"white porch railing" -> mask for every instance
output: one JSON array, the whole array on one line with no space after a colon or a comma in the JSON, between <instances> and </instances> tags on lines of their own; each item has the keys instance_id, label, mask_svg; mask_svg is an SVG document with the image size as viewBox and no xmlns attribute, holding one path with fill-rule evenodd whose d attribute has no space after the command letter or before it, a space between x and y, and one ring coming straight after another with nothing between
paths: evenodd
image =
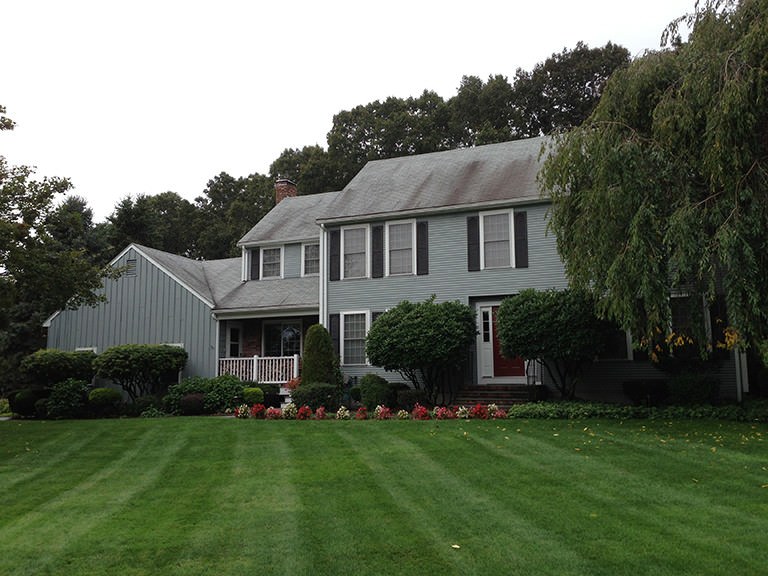
<instances>
[{"instance_id":1,"label":"white porch railing","mask_svg":"<svg viewBox=\"0 0 768 576\"><path fill-rule=\"evenodd\" d=\"M250 381L265 384L284 384L299 376L299 354L291 356L279 357L263 357L255 356L251 358L219 358L218 375L229 374L239 377L242 381Z\"/></svg>"}]
</instances>

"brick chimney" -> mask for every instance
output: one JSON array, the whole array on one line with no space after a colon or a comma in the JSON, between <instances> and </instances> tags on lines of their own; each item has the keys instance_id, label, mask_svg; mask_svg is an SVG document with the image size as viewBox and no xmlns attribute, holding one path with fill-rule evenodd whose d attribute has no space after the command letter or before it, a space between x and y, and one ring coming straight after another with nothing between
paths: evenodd
<instances>
[{"instance_id":1,"label":"brick chimney","mask_svg":"<svg viewBox=\"0 0 768 576\"><path fill-rule=\"evenodd\" d=\"M275 188L275 203L276 205L284 199L288 197L293 197L297 196L297 188L295 183L288 179L283 178L276 181Z\"/></svg>"}]
</instances>

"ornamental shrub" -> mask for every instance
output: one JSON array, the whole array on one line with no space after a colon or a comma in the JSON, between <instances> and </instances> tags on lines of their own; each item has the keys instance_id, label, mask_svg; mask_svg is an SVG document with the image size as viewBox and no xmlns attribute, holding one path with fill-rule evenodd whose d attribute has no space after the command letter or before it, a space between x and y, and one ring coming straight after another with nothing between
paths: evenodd
<instances>
[{"instance_id":1,"label":"ornamental shrub","mask_svg":"<svg viewBox=\"0 0 768 576\"><path fill-rule=\"evenodd\" d=\"M169 384L176 381L179 373L186 365L188 354L183 348L169 345L140 345L129 344L112 347L104 351L93 361L97 376L111 380L122 387L134 402L140 396L154 394L162 394Z\"/></svg>"},{"instance_id":2,"label":"ornamental shrub","mask_svg":"<svg viewBox=\"0 0 768 576\"><path fill-rule=\"evenodd\" d=\"M671 378L668 383L668 391L667 402L672 405L683 406L706 404L716 401L719 394L719 380L716 374L709 373L683 373Z\"/></svg>"},{"instance_id":3,"label":"ornamental shrub","mask_svg":"<svg viewBox=\"0 0 768 576\"><path fill-rule=\"evenodd\" d=\"M303 385L321 382L331 384L340 388L343 382L338 356L335 351L331 337L327 329L318 323L308 329L305 339L301 378Z\"/></svg>"},{"instance_id":4,"label":"ornamental shrub","mask_svg":"<svg viewBox=\"0 0 768 576\"><path fill-rule=\"evenodd\" d=\"M366 373L360 380L361 403L369 410L373 411L377 405L391 405L395 402L394 391L386 379L374 373Z\"/></svg>"},{"instance_id":5,"label":"ornamental shrub","mask_svg":"<svg viewBox=\"0 0 768 576\"><path fill-rule=\"evenodd\" d=\"M179 402L179 410L181 414L186 416L199 415L204 414L204 394L200 393L190 393L192 394L187 394L182 397Z\"/></svg>"},{"instance_id":6,"label":"ornamental shrub","mask_svg":"<svg viewBox=\"0 0 768 576\"><path fill-rule=\"evenodd\" d=\"M452 403L458 378L462 373L477 333L475 313L471 307L458 301L436 303L434 295L427 300L419 303L404 301L382 314L373 322L366 338L366 353L372 365L381 367L389 371L396 371L416 389L423 389L428 403L435 404L440 398L445 403Z\"/></svg>"},{"instance_id":7,"label":"ornamental shrub","mask_svg":"<svg viewBox=\"0 0 768 576\"><path fill-rule=\"evenodd\" d=\"M84 381L73 379L68 379L53 386L46 405L48 417L54 419L69 419L84 418L87 414L89 390L89 385Z\"/></svg>"},{"instance_id":8,"label":"ornamental shrub","mask_svg":"<svg viewBox=\"0 0 768 576\"><path fill-rule=\"evenodd\" d=\"M397 391L397 406L401 409L411 412L417 404L427 404L427 396L424 391L410 388L408 388Z\"/></svg>"},{"instance_id":9,"label":"ornamental shrub","mask_svg":"<svg viewBox=\"0 0 768 576\"><path fill-rule=\"evenodd\" d=\"M30 378L39 387L49 387L57 383L71 378L91 383L94 375L93 363L96 357L95 353L91 350L75 351L64 351L56 349L41 349L29 355L22 360L20 370Z\"/></svg>"},{"instance_id":10,"label":"ornamental shrub","mask_svg":"<svg viewBox=\"0 0 768 576\"><path fill-rule=\"evenodd\" d=\"M199 394L203 395L209 390L211 380L197 376L183 379L180 383L169 386L167 398L168 398L167 408L170 413L175 414L181 414L181 409L180 403L183 397L190 394Z\"/></svg>"},{"instance_id":11,"label":"ornamental shrub","mask_svg":"<svg viewBox=\"0 0 768 576\"><path fill-rule=\"evenodd\" d=\"M8 399L6 398L0 398L0 415L4 415L10 413L10 404Z\"/></svg>"},{"instance_id":12,"label":"ornamental shrub","mask_svg":"<svg viewBox=\"0 0 768 576\"><path fill-rule=\"evenodd\" d=\"M88 396L88 403L91 414L97 417L102 417L113 416L118 414L120 404L122 400L122 395L120 391L113 388L101 387L91 390Z\"/></svg>"},{"instance_id":13,"label":"ornamental shrub","mask_svg":"<svg viewBox=\"0 0 768 576\"><path fill-rule=\"evenodd\" d=\"M262 389L258 387L243 387L243 401L246 405L251 406L258 404L263 404L265 395Z\"/></svg>"},{"instance_id":14,"label":"ornamental shrub","mask_svg":"<svg viewBox=\"0 0 768 576\"><path fill-rule=\"evenodd\" d=\"M313 383L309 384L304 384L291 391L291 398L292 402L300 406L309 406L312 410L316 410L322 406L329 410L334 411L338 409L340 401L339 394L339 390L336 385L324 383Z\"/></svg>"},{"instance_id":15,"label":"ornamental shrub","mask_svg":"<svg viewBox=\"0 0 768 576\"><path fill-rule=\"evenodd\" d=\"M225 374L209 380L206 386L204 405L204 409L206 413L222 413L229 410L233 410L243 402L243 384L241 380L234 375Z\"/></svg>"},{"instance_id":16,"label":"ornamental shrub","mask_svg":"<svg viewBox=\"0 0 768 576\"><path fill-rule=\"evenodd\" d=\"M50 395L50 389L34 388L23 389L11 394L8 398L11 412L20 416L27 417L32 417L36 416L36 410L35 405L38 400L45 399Z\"/></svg>"}]
</instances>

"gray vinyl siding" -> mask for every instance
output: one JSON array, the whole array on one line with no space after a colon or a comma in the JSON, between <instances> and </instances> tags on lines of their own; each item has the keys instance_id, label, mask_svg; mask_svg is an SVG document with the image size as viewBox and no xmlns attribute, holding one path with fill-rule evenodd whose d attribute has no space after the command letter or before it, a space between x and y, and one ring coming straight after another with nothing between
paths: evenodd
<instances>
[{"instance_id":1,"label":"gray vinyl siding","mask_svg":"<svg viewBox=\"0 0 768 576\"><path fill-rule=\"evenodd\" d=\"M458 301L469 305L478 300L499 298L517 293L526 288L545 289L556 288L561 289L567 286L563 265L557 251L554 235L546 235L547 204L539 204L518 208L527 212L529 266L525 268L508 268L468 272L467 251L467 216L478 212L468 212L434 215L429 218L429 274L421 276L414 275L332 281L328 283L328 314L356 311L382 312L404 300L415 302L427 300L433 293L438 301ZM399 375L384 372L371 366L345 366L343 370L347 376L358 378L368 372L378 372L392 382L402 380Z\"/></svg>"},{"instance_id":2,"label":"gray vinyl siding","mask_svg":"<svg viewBox=\"0 0 768 576\"><path fill-rule=\"evenodd\" d=\"M514 294L525 288L545 289L566 287L564 268L557 252L554 235L546 235L546 205L526 206L528 218L529 267L486 270L471 272L467 271L467 248L466 213L436 215L429 219L429 274L422 276L413 275L344 280L328 282L328 310L330 314L356 310L384 311L403 300L422 301L435 294L438 301L458 300L466 304L476 299Z\"/></svg>"},{"instance_id":3,"label":"gray vinyl siding","mask_svg":"<svg viewBox=\"0 0 768 576\"><path fill-rule=\"evenodd\" d=\"M85 307L72 311L62 311L52 320L48 332L48 347L69 350L80 348L95 348L98 353L118 344L183 344L189 355L189 360L183 375L215 376L216 370L215 348L216 326L208 305L157 267L132 248L117 262L116 266L125 266L128 259L137 259L136 277L122 276L119 280L106 280L104 290L107 302L92 308Z\"/></svg>"}]
</instances>

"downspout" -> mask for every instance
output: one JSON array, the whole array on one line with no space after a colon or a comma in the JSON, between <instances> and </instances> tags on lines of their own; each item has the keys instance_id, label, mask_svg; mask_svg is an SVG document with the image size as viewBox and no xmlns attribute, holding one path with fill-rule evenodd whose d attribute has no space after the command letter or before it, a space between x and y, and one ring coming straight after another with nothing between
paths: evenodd
<instances>
[{"instance_id":1,"label":"downspout","mask_svg":"<svg viewBox=\"0 0 768 576\"><path fill-rule=\"evenodd\" d=\"M215 322L215 326L214 363L215 376L219 376L219 363L220 341L220 322L216 314L212 311L211 316Z\"/></svg>"},{"instance_id":2,"label":"downspout","mask_svg":"<svg viewBox=\"0 0 768 576\"><path fill-rule=\"evenodd\" d=\"M320 224L321 231L320 240L320 259L319 282L319 323L328 329L327 312L327 285L328 265L327 242L326 238L327 234L326 229L324 224Z\"/></svg>"}]
</instances>

